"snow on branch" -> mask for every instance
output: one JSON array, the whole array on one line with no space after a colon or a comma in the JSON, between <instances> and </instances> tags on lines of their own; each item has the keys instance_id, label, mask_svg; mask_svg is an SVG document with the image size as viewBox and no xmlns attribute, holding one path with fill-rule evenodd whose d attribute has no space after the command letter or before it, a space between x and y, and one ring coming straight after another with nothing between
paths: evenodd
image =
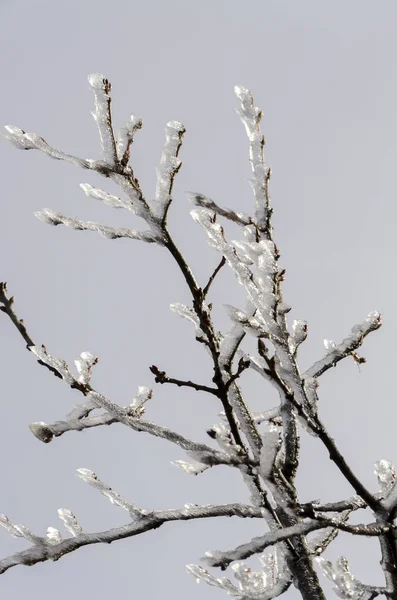
<instances>
[{"instance_id":1,"label":"snow on branch","mask_svg":"<svg viewBox=\"0 0 397 600\"><path fill-rule=\"evenodd\" d=\"M366 336L373 331L377 330L382 325L381 316L377 311L373 311L364 319L363 323L354 326L351 331L351 334L340 343L330 347L324 358L318 361L303 374L302 378L314 377L318 377L330 368L335 366L339 361L348 356L353 354L356 349L361 346Z\"/></svg>"},{"instance_id":2,"label":"snow on branch","mask_svg":"<svg viewBox=\"0 0 397 600\"><path fill-rule=\"evenodd\" d=\"M253 174L253 178L250 182L254 193L255 203L255 215L258 227L265 231L269 229L271 212L268 186L271 173L271 169L266 166L264 160L263 151L265 140L260 128L260 121L263 114L259 108L255 107L253 98L249 90L241 86L235 86L234 90L237 97L240 101L240 107L237 111L245 127L250 144L250 163Z\"/></svg>"},{"instance_id":3,"label":"snow on branch","mask_svg":"<svg viewBox=\"0 0 397 600\"><path fill-rule=\"evenodd\" d=\"M252 506L239 504L227 504L223 505L188 505L181 509L171 509L144 514L138 519L126 525L100 532L92 533L83 532L74 515L68 509L59 509L58 514L73 537L62 540L58 531L53 528L47 529L47 539L35 536L32 540L22 534L22 527L24 532L29 531L21 526L15 526L4 516L0 517L0 523L13 535L18 532L18 537L23 537L34 543L32 547L0 560L0 574L17 565L24 565L29 566L49 560L54 561L58 560L67 554L87 545L102 543L111 543L115 541L132 537L157 528L167 522L188 520L204 518L229 517L236 516L242 518L262 518L262 511ZM3 523L7 523L6 527Z\"/></svg>"},{"instance_id":4,"label":"snow on branch","mask_svg":"<svg viewBox=\"0 0 397 600\"><path fill-rule=\"evenodd\" d=\"M102 148L103 156L106 163L114 167L118 162L118 157L112 124L111 111L111 95L110 97L111 86L110 82L101 74L93 74L88 77L89 83L94 94L95 102L95 110L92 114L97 124Z\"/></svg>"},{"instance_id":5,"label":"snow on branch","mask_svg":"<svg viewBox=\"0 0 397 600\"><path fill-rule=\"evenodd\" d=\"M47 208L34 213L39 219L48 224L55 226L62 224L73 229L78 230L94 231L103 237L109 239L125 238L141 240L150 243L155 243L162 244L163 242L162 238L150 231L143 232L122 228L116 228L89 221L86 222L71 218Z\"/></svg>"},{"instance_id":6,"label":"snow on branch","mask_svg":"<svg viewBox=\"0 0 397 600\"><path fill-rule=\"evenodd\" d=\"M165 130L166 139L159 166L156 170L157 172L157 183L155 193L155 197L152 206L153 213L161 221L165 218L167 211L172 199L171 195L174 179L182 163L178 156L179 150L182 144L182 137L186 130L180 122L176 121L171 121L167 123Z\"/></svg>"}]
</instances>

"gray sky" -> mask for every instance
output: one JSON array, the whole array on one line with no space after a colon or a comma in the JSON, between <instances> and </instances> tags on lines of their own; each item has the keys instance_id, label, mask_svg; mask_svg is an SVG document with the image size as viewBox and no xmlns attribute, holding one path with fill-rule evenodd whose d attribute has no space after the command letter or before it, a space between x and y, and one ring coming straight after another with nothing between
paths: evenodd
<instances>
[{"instance_id":1,"label":"gray sky","mask_svg":"<svg viewBox=\"0 0 397 600\"><path fill-rule=\"evenodd\" d=\"M117 127L133 113L143 117L144 126L135 143L131 162L148 198L154 193L155 171L162 150L165 122L175 118L187 128L181 153L183 167L176 181L170 227L202 283L219 260L190 216L186 190L201 191L223 205L246 212L252 211L247 139L235 110L234 84L247 86L264 112L263 127L266 137L266 158L273 171L271 187L276 239L287 274L285 297L293 307L291 318L307 319L310 334L300 353L302 370L324 354L323 338L339 341L373 309L382 312L384 327L367 339L362 353L369 361L360 369L349 359L320 380L321 415L362 481L374 490L373 462L383 457L397 462L397 450L393 426L396 416L393 380L396 335L395 220L397 140L396 3L390 0L375 3L365 0L319 2L315 0L187 1L16 1L0 0L1 121L39 134L56 147L83 157L100 158L99 140L91 113L93 102L86 75L101 71L113 83L114 119ZM154 385L148 366L154 363L173 376L210 382L210 365L188 324L169 311L169 303L189 301L184 282L164 250L128 240L107 241L92 233L47 227L33 216L34 211L47 206L75 217L128 227L132 217L113 211L86 197L78 186L83 181L115 191L97 176L33 152L19 152L4 142L0 145L3 197L0 225L0 280L6 280L34 340L70 363L84 349L101 357L94 378L95 388L126 405L140 385ZM0 319L2 382L0 449L3 459L0 512L43 535L48 526L62 527L56 512L60 506L72 510L87 531L102 530L125 522L123 513L74 476L78 467L90 468L129 500L148 508L180 507L186 502L205 503L247 500L247 492L236 473L223 467L193 479L169 464L185 456L177 448L118 426L66 435L44 446L29 433L29 422L59 420L83 399L38 365L6 318ZM90 593L97 598L221 598L223 592L196 584L183 569L210 549L228 549L258 534L257 521L178 522L131 540L79 550L56 563L14 568L0 578L3 597L64 600ZM146 416L205 442L205 429L218 420L219 407L203 395L157 385ZM304 434L299 486L302 499L336 500L353 493L329 463L320 443ZM343 537L329 556L345 553L354 574L366 583L383 584L376 541ZM253 408L272 408L276 395L253 375L247 375L242 386ZM212 300L217 304L242 302L234 278L225 271L214 286ZM0 531L0 556L22 549L25 544ZM229 324L221 308L214 312L221 326Z\"/></svg>"}]
</instances>

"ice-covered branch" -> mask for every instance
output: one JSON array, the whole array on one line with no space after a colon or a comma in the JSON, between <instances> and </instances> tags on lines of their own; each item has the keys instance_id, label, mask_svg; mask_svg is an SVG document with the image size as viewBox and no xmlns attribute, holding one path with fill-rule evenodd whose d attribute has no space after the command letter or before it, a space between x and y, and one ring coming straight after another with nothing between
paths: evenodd
<instances>
[{"instance_id":1,"label":"ice-covered branch","mask_svg":"<svg viewBox=\"0 0 397 600\"><path fill-rule=\"evenodd\" d=\"M335 366L339 361L353 353L361 345L368 334L378 329L382 325L381 316L378 312L373 311L364 319L363 323L356 325L352 328L351 334L340 343L330 347L329 352L321 359L315 363L303 374L302 378L318 377L330 368Z\"/></svg>"},{"instance_id":2,"label":"ice-covered branch","mask_svg":"<svg viewBox=\"0 0 397 600\"><path fill-rule=\"evenodd\" d=\"M239 456L217 451L204 444L194 442L171 430L149 421L145 421L136 415L135 407L121 407L93 389L87 382L83 383L74 377L65 361L49 354L45 348L34 346L29 349L44 363L56 370L68 385L82 392L95 407L105 409L109 416L109 420L104 416L100 415L100 423L96 417L88 417L88 426L97 426L101 424L110 424L116 422L122 423L136 431L143 431L176 444L188 452L199 461L210 466L221 464L235 466L243 464L250 464L249 458L243 455ZM31 430L37 438L44 442L50 442L53 436L60 435L66 431L73 430L82 430L86 428L83 421L75 418L68 422L62 421L49 426L41 421L30 425Z\"/></svg>"},{"instance_id":3,"label":"ice-covered branch","mask_svg":"<svg viewBox=\"0 0 397 600\"><path fill-rule=\"evenodd\" d=\"M54 561L58 560L67 554L87 545L99 543L109 543L134 536L158 528L166 522L221 517L262 518L261 510L251 506L236 504L227 504L223 505L206 505L202 506L188 505L181 509L172 509L154 512L150 511L148 515L143 515L138 519L126 525L101 532L91 533L84 533L73 519L73 514L61 508L60 516L74 537L62 540L61 538L49 540L42 538L30 548L0 560L0 574L17 565L24 565L29 566L49 560ZM12 535L16 535L10 529L6 527ZM2 516L3 521L8 518ZM0 525L4 524L0 519Z\"/></svg>"},{"instance_id":4,"label":"ice-covered branch","mask_svg":"<svg viewBox=\"0 0 397 600\"><path fill-rule=\"evenodd\" d=\"M288 527L272 531L260 537L255 537L249 542L241 545L230 551L211 551L206 553L202 560L211 567L219 567L224 570L232 562L238 560L243 560L255 554L259 554L265 549L278 543L292 538L296 536L306 535L313 531L330 527L339 529L343 531L357 535L378 537L382 534L391 530L393 526L379 525L377 523L369 524L351 525L338 519L323 518L316 520L311 520L307 522L300 522Z\"/></svg>"},{"instance_id":5,"label":"ice-covered branch","mask_svg":"<svg viewBox=\"0 0 397 600\"><path fill-rule=\"evenodd\" d=\"M76 165L82 168L94 170L104 174L109 171L109 167L101 161L96 161L89 159L83 159L63 152L56 149L51 146L41 137L34 133L29 133L15 126L7 125L9 126L5 126L6 132L3 136L7 139L17 148L27 150L36 149L50 157L57 160L62 160Z\"/></svg>"},{"instance_id":6,"label":"ice-covered branch","mask_svg":"<svg viewBox=\"0 0 397 600\"><path fill-rule=\"evenodd\" d=\"M124 168L126 167L130 158L130 152L131 146L133 142L135 134L138 130L142 128L142 119L135 116L132 114L130 118L119 131L117 143L117 151L121 166Z\"/></svg>"},{"instance_id":7,"label":"ice-covered branch","mask_svg":"<svg viewBox=\"0 0 397 600\"><path fill-rule=\"evenodd\" d=\"M251 183L255 199L255 214L257 225L263 231L267 231L270 235L270 219L271 215L270 200L268 187L271 171L265 164L263 153L265 141L264 136L260 128L260 122L262 115L262 111L254 105L253 98L249 90L241 86L235 86L235 92L237 97L240 101L241 108L237 110L246 130L250 145L250 161L253 177Z\"/></svg>"},{"instance_id":8,"label":"ice-covered branch","mask_svg":"<svg viewBox=\"0 0 397 600\"><path fill-rule=\"evenodd\" d=\"M365 585L358 581L351 572L349 567L348 562L344 556L340 556L337 560L335 568L331 562L322 557L315 558L325 576L334 583L334 589L337 595L342 599L349 600L353 598L356 600L369 600L383 594L389 595L387 588L376 587Z\"/></svg>"},{"instance_id":9,"label":"ice-covered branch","mask_svg":"<svg viewBox=\"0 0 397 600\"><path fill-rule=\"evenodd\" d=\"M182 163L178 156L179 150L182 143L182 138L186 128L178 121L171 121L167 123L165 130L166 139L159 166L157 169L157 182L154 200L151 205L154 215L162 222L166 216L168 208L172 200L171 196L174 179Z\"/></svg>"},{"instance_id":10,"label":"ice-covered branch","mask_svg":"<svg viewBox=\"0 0 397 600\"><path fill-rule=\"evenodd\" d=\"M146 513L136 505L128 502L121 497L118 493L101 481L93 471L83 468L77 469L77 472L79 477L91 486L99 491L109 499L111 503L119 506L128 512L131 518L140 518Z\"/></svg>"},{"instance_id":11,"label":"ice-covered branch","mask_svg":"<svg viewBox=\"0 0 397 600\"><path fill-rule=\"evenodd\" d=\"M140 240L150 243L163 243L162 237L150 231L140 232L124 228L116 228L89 221L82 221L68 217L51 209L46 208L34 213L39 219L48 224L55 226L62 224L73 229L78 230L94 231L103 237L109 239L126 238Z\"/></svg>"},{"instance_id":12,"label":"ice-covered branch","mask_svg":"<svg viewBox=\"0 0 397 600\"><path fill-rule=\"evenodd\" d=\"M94 94L95 102L95 110L92 114L97 124L101 143L104 160L108 165L115 166L118 162L118 157L112 124L111 109L111 95L110 97L111 86L110 82L101 74L93 74L88 77L89 83Z\"/></svg>"},{"instance_id":13,"label":"ice-covered branch","mask_svg":"<svg viewBox=\"0 0 397 600\"><path fill-rule=\"evenodd\" d=\"M223 217L240 225L244 226L252 224L253 222L252 218L242 213L237 213L232 210L220 207L212 200L200 193L191 192L187 192L188 200L194 205L203 208L209 209L218 215Z\"/></svg>"},{"instance_id":14,"label":"ice-covered branch","mask_svg":"<svg viewBox=\"0 0 397 600\"><path fill-rule=\"evenodd\" d=\"M101 201L105 204L116 209L123 208L135 213L138 212L135 205L130 198L126 199L120 198L118 196L112 195L108 193L101 189L94 187L87 183L81 183L80 186L86 195L93 198Z\"/></svg>"},{"instance_id":15,"label":"ice-covered branch","mask_svg":"<svg viewBox=\"0 0 397 600\"><path fill-rule=\"evenodd\" d=\"M354 496L342 501L327 503L323 504L317 501L306 503L301 505L299 511L299 515L306 516L310 517L314 515L314 511L323 512L342 512L347 510L352 511L366 508L367 506L364 500L363 500L358 496Z\"/></svg>"},{"instance_id":16,"label":"ice-covered branch","mask_svg":"<svg viewBox=\"0 0 397 600\"><path fill-rule=\"evenodd\" d=\"M286 591L292 582L293 578L287 563L285 555L276 549L273 553L265 553L259 556L260 566L260 571L253 571L243 562L238 562L232 566L237 584L236 586L228 579L224 577L220 578L216 578L203 568L197 565L187 565L187 571L195 577L197 582L203 581L208 584L224 590L229 595L240 600L270 600L277 597Z\"/></svg>"}]
</instances>

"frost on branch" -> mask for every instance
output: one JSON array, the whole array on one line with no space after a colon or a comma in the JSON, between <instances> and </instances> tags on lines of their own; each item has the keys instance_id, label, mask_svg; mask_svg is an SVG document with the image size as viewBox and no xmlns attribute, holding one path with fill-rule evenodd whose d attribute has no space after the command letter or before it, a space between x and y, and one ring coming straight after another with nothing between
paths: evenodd
<instances>
[{"instance_id":1,"label":"frost on branch","mask_svg":"<svg viewBox=\"0 0 397 600\"><path fill-rule=\"evenodd\" d=\"M91 486L99 491L110 500L111 503L119 506L128 512L132 518L137 517L141 517L144 513L139 507L126 501L115 491L100 480L94 472L84 468L76 469L79 477Z\"/></svg>"},{"instance_id":2,"label":"frost on branch","mask_svg":"<svg viewBox=\"0 0 397 600\"><path fill-rule=\"evenodd\" d=\"M210 585L223 589L229 595L237 599L252 600L269 600L278 596L289 587L291 580L290 572L283 557L279 552L275 551L274 553L267 552L259 556L259 560L261 564L261 570L256 572L247 567L243 561L236 562L231 568L234 572L234 576L238 585L233 584L227 577L217 578L211 575L208 571L197 565L190 564L186 566L187 571L195 577L197 582L203 581ZM208 556L212 553L206 553Z\"/></svg>"},{"instance_id":3,"label":"frost on branch","mask_svg":"<svg viewBox=\"0 0 397 600\"><path fill-rule=\"evenodd\" d=\"M63 522L65 527L74 537L78 537L77 536L84 531L81 526L78 522L74 514L70 510L61 508L57 510L60 518Z\"/></svg>"},{"instance_id":4,"label":"frost on branch","mask_svg":"<svg viewBox=\"0 0 397 600\"><path fill-rule=\"evenodd\" d=\"M109 239L125 238L141 240L150 243L162 243L161 237L149 231L141 232L124 228L116 228L89 221L86 222L71 218L64 215L51 209L46 208L42 210L34 213L39 219L48 224L55 226L62 224L73 229L78 230L94 231L103 237Z\"/></svg>"},{"instance_id":5,"label":"frost on branch","mask_svg":"<svg viewBox=\"0 0 397 600\"><path fill-rule=\"evenodd\" d=\"M171 201L171 195L174 178L178 171L182 163L178 156L179 150L182 143L182 138L186 128L178 121L171 121L167 123L165 130L166 139L159 166L157 169L157 182L154 201L152 207L154 215L161 220L165 217L168 208Z\"/></svg>"},{"instance_id":6,"label":"frost on branch","mask_svg":"<svg viewBox=\"0 0 397 600\"><path fill-rule=\"evenodd\" d=\"M371 597L371 589L359 582L351 572L346 558L340 555L334 568L331 562L321 557L317 557L316 560L320 567L324 576L334 583L334 592L341 598L347 600L364 600L367 598Z\"/></svg>"},{"instance_id":7,"label":"frost on branch","mask_svg":"<svg viewBox=\"0 0 397 600\"><path fill-rule=\"evenodd\" d=\"M95 102L95 110L92 114L97 124L102 148L103 156L106 163L113 166L118 162L117 150L113 132L110 107L111 103L110 90L111 92L111 83L101 74L92 74L87 78L94 94Z\"/></svg>"}]
</instances>

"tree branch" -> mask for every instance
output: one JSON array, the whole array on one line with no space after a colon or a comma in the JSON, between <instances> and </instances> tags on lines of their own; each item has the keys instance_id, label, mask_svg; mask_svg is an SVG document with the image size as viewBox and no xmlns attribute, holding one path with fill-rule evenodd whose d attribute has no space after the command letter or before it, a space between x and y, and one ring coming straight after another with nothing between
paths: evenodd
<instances>
[{"instance_id":1,"label":"tree branch","mask_svg":"<svg viewBox=\"0 0 397 600\"><path fill-rule=\"evenodd\" d=\"M31 566L37 563L49 560L54 561L58 560L67 554L87 545L99 543L108 543L135 536L150 530L156 529L167 522L219 517L226 517L237 516L241 518L264 518L260 510L251 506L235 504L228 504L224 505L191 506L181 509L173 509L154 512L124 526L97 533L81 533L75 537L66 539L56 544L52 544L41 537L37 544L28 549L0 560L0 574L17 565Z\"/></svg>"}]
</instances>

